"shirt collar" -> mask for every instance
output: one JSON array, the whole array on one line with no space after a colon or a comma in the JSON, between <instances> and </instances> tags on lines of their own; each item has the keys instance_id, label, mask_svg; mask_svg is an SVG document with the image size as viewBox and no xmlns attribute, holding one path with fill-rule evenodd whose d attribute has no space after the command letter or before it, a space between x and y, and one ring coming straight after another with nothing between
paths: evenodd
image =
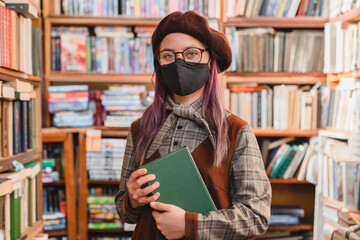
<instances>
[{"instance_id":1,"label":"shirt collar","mask_svg":"<svg viewBox=\"0 0 360 240\"><path fill-rule=\"evenodd\" d=\"M202 114L203 102L203 96L196 100L187 107L180 103L175 103L173 99L168 94L167 99L166 106L166 110L170 111L176 116L180 117L194 121L199 125L205 129L210 140L215 150L215 144L214 137L210 130L209 125L205 119L204 119Z\"/></svg>"}]
</instances>

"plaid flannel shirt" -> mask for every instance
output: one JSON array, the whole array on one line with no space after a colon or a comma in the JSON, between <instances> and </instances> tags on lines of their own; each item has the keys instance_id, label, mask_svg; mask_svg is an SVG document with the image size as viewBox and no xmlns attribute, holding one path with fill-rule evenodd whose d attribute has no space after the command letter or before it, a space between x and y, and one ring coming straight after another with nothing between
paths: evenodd
<instances>
[{"instance_id":1,"label":"plaid flannel shirt","mask_svg":"<svg viewBox=\"0 0 360 240\"><path fill-rule=\"evenodd\" d=\"M236 147L232 157L229 176L229 199L231 203L230 209L223 209L216 211L210 212L206 215L198 214L198 239L245 239L260 235L266 231L270 217L271 195L271 186L265 172L261 155L256 138L250 126L248 124L243 127L238 137ZM202 99L198 99L188 107L176 103L169 97L167 103L168 117L156 135L146 155L146 158L150 157L157 149L163 155L187 145L191 152L208 137L213 145L214 143L209 127L206 122L202 117ZM131 173L139 168L134 158L134 149L131 136L129 132L125 153L120 184L120 189L115 198L117 209L121 218L125 221L131 223L136 223L142 210L130 208L126 202L128 197L126 184ZM231 115L227 111L227 116Z\"/></svg>"}]
</instances>

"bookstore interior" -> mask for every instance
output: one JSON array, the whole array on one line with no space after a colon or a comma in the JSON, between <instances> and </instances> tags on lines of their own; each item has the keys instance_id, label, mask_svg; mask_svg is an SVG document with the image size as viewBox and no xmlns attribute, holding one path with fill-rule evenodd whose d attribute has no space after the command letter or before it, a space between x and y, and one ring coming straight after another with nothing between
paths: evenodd
<instances>
[{"instance_id":1,"label":"bookstore interior","mask_svg":"<svg viewBox=\"0 0 360 240\"><path fill-rule=\"evenodd\" d=\"M14 240L18 239L41 240L130 239L136 225L123 222L117 213L114 197L118 191L129 127L153 101L155 94L153 56L151 41L153 32L163 17L175 11L194 11L207 19L211 28L225 34L232 50L232 65L220 75L223 85L223 95L227 109L251 125L261 151L264 167L272 188L271 214L267 231L254 239L288 240L313 239L360 239L360 0L123 0L0 0L0 240ZM212 204L205 212L217 210Z\"/></svg>"}]
</instances>

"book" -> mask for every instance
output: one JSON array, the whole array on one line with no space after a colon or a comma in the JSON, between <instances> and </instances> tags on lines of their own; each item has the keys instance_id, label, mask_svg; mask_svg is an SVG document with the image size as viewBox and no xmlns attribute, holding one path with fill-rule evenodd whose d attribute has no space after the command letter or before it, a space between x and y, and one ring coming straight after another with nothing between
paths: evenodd
<instances>
[{"instance_id":1,"label":"book","mask_svg":"<svg viewBox=\"0 0 360 240\"><path fill-rule=\"evenodd\" d=\"M168 204L173 204L189 212L196 212L204 214L208 213L210 211L216 211L217 209L200 174L188 148L184 147L180 149L165 155L140 167L147 169L147 174L155 174L156 179L148 184L152 184L156 181L160 183L160 187L152 193L160 192L160 196L157 201Z\"/></svg>"},{"instance_id":2,"label":"book","mask_svg":"<svg viewBox=\"0 0 360 240\"><path fill-rule=\"evenodd\" d=\"M30 18L38 18L38 12L35 6L32 4L27 0L6 0L6 4L5 5L7 8L19 13L23 14L25 17Z\"/></svg>"}]
</instances>

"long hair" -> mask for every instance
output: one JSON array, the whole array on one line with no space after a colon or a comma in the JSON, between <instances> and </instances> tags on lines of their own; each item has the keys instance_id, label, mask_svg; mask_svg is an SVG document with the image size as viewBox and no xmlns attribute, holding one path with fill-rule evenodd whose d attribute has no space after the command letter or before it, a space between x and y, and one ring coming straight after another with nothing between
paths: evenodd
<instances>
[{"instance_id":1,"label":"long hair","mask_svg":"<svg viewBox=\"0 0 360 240\"><path fill-rule=\"evenodd\" d=\"M215 142L214 157L214 165L219 166L226 158L228 151L229 144L228 135L228 126L225 115L225 108L223 96L222 84L220 81L218 74L219 70L215 59L212 59L211 64L209 81L205 84L202 113L204 118L208 123L210 130L214 137ZM141 134L138 139L137 144L135 147L135 159L140 165L144 162L147 151L156 134L166 119L166 97L171 94L167 89L161 78L160 65L154 60L155 70L155 95L153 103L145 110L140 120L140 124Z\"/></svg>"}]
</instances>

